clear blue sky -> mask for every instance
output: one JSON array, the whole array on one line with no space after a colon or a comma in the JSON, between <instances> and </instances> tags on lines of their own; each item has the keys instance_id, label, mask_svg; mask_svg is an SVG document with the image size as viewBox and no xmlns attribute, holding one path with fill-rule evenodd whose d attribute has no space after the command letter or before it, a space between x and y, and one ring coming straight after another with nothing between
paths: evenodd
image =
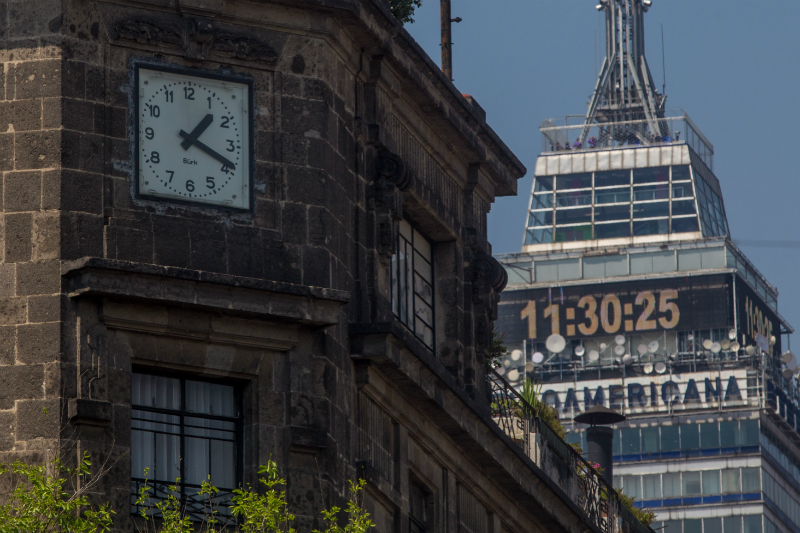
<instances>
[{"instance_id":1,"label":"clear blue sky","mask_svg":"<svg viewBox=\"0 0 800 533\"><path fill-rule=\"evenodd\" d=\"M800 0L655 0L645 17L646 52L651 71L660 91L662 80L661 24L665 35L667 107L682 107L715 146L715 173L720 180L732 237L752 262L779 291L779 312L794 326L800 328L800 211L800 60ZM518 184L518 197L497 199L489 216L489 236L495 254L520 251L533 168L542 144L538 126L545 118L584 113L596 79L595 40L601 50L604 37L596 0L452 0L452 17L461 16L464 22L453 25L454 82L461 92L473 95L487 112L487 121L530 170ZM440 63L439 0L425 0L407 29L436 62ZM794 246L773 242L792 241Z\"/></svg>"}]
</instances>

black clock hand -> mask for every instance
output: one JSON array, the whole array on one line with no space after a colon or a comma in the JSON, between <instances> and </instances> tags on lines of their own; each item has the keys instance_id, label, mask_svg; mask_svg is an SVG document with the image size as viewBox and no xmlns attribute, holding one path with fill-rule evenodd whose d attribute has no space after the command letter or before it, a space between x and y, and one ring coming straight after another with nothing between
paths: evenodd
<instances>
[{"instance_id":1,"label":"black clock hand","mask_svg":"<svg viewBox=\"0 0 800 533\"><path fill-rule=\"evenodd\" d=\"M186 139L180 144L184 150L188 150L191 146L207 128L213 121L213 115L207 114L201 121L192 131L188 136L181 135ZM183 130L180 131L183 133Z\"/></svg>"},{"instance_id":2,"label":"black clock hand","mask_svg":"<svg viewBox=\"0 0 800 533\"><path fill-rule=\"evenodd\" d=\"M235 166L232 162L197 139L192 139L191 134L187 133L183 130L180 130L179 135L187 140L183 142L189 142L197 147L220 162L231 170L235 170Z\"/></svg>"}]
</instances>

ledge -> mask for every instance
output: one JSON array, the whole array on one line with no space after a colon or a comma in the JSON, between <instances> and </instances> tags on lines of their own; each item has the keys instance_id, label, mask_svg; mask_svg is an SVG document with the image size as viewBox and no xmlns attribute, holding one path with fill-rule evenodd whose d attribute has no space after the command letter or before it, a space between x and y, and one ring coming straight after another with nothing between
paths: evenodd
<instances>
[{"instance_id":1,"label":"ledge","mask_svg":"<svg viewBox=\"0 0 800 533\"><path fill-rule=\"evenodd\" d=\"M65 291L70 298L94 297L119 299L178 306L250 317L322 327L339 323L339 309L349 301L350 294L344 291L192 270L113 260L90 258L62 263L61 275L65 280Z\"/></svg>"}]
</instances>

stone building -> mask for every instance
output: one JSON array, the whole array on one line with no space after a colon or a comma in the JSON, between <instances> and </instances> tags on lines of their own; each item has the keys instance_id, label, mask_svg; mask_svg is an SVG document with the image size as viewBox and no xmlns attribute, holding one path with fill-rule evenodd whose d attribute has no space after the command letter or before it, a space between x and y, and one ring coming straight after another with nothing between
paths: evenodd
<instances>
[{"instance_id":1,"label":"stone building","mask_svg":"<svg viewBox=\"0 0 800 533\"><path fill-rule=\"evenodd\" d=\"M459 93L402 27L382 0L30 0L3 2L0 161L3 176L0 227L0 446L3 460L40 461L57 453L91 452L95 465L111 465L97 497L113 501L116 531L133 530L132 497L147 469L158 494L176 478L191 513L198 483L209 476L223 491L255 480L256 467L274 458L288 481L289 502L302 532L318 526L319 510L342 501L348 478L368 479L366 502L380 532L614 531L635 525L612 510L591 521L583 499L535 463L492 418L484 371L498 293L506 281L486 239L486 217L495 196L512 195L525 168L486 123L484 112L474 100Z\"/></svg>"}]
</instances>

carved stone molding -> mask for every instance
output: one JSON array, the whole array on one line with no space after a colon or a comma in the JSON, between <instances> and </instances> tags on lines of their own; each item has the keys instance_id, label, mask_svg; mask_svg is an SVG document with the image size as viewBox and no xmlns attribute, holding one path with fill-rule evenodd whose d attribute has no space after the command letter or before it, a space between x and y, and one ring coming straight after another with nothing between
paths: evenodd
<instances>
[{"instance_id":1,"label":"carved stone molding","mask_svg":"<svg viewBox=\"0 0 800 533\"><path fill-rule=\"evenodd\" d=\"M403 220L403 195L401 191L408 189L411 181L405 162L397 155L384 148L377 149L374 165L375 169L374 182L374 205L376 209L376 240L378 252L383 259L390 259L394 251L398 221Z\"/></svg>"},{"instance_id":2,"label":"carved stone molding","mask_svg":"<svg viewBox=\"0 0 800 533\"><path fill-rule=\"evenodd\" d=\"M496 293L501 292L506 286L508 279L507 273L500 263L491 256L482 252L477 252L472 262L473 299L473 303L477 305L484 301L486 295L491 289Z\"/></svg>"},{"instance_id":3,"label":"carved stone molding","mask_svg":"<svg viewBox=\"0 0 800 533\"><path fill-rule=\"evenodd\" d=\"M116 41L126 41L148 46L181 48L186 57L205 60L213 56L272 65L277 61L278 55L274 48L268 44L249 36L224 31L214 25L211 20L194 17L185 17L178 22L142 17L138 17L118 22L113 27L112 35Z\"/></svg>"}]
</instances>

